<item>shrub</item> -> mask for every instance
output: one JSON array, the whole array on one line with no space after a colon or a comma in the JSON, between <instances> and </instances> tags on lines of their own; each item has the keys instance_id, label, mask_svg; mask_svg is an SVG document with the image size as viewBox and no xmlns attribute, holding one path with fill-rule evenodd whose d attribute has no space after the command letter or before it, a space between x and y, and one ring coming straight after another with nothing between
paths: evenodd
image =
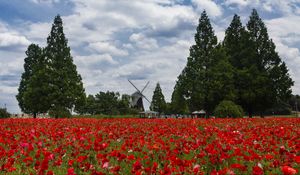
<instances>
[{"instance_id":1,"label":"shrub","mask_svg":"<svg viewBox=\"0 0 300 175\"><path fill-rule=\"evenodd\" d=\"M4 108L0 108L0 118L9 118L11 114L7 112L8 111Z\"/></svg>"},{"instance_id":2,"label":"shrub","mask_svg":"<svg viewBox=\"0 0 300 175\"><path fill-rule=\"evenodd\" d=\"M242 107L238 105L231 101L223 100L225 101L220 102L217 106L214 111L214 115L217 117L225 118L226 117L234 117L232 118L242 117L244 114Z\"/></svg>"},{"instance_id":3,"label":"shrub","mask_svg":"<svg viewBox=\"0 0 300 175\"><path fill-rule=\"evenodd\" d=\"M71 118L72 116L71 112L69 110L65 108L55 108L51 110L50 109L49 114L50 116L56 118Z\"/></svg>"}]
</instances>

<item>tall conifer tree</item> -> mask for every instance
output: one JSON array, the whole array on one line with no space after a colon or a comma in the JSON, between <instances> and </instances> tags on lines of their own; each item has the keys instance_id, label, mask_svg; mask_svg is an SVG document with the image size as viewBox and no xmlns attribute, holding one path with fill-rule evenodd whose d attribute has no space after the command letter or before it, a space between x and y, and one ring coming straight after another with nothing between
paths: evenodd
<instances>
[{"instance_id":1,"label":"tall conifer tree","mask_svg":"<svg viewBox=\"0 0 300 175\"><path fill-rule=\"evenodd\" d=\"M63 29L63 23L61 18L58 14L54 20L51 31L47 39L47 45L45 49L45 55L50 67L49 74L51 78L49 84L52 88L51 97L51 108L54 112L55 117L59 117L58 116L59 111L71 111L75 107L83 104L85 97L85 92L83 86L81 77L78 73L76 69L76 65L73 63L73 59L70 52L70 48L68 45L67 40L64 34Z\"/></svg>"},{"instance_id":2,"label":"tall conifer tree","mask_svg":"<svg viewBox=\"0 0 300 175\"><path fill-rule=\"evenodd\" d=\"M159 83L158 82L154 91L151 103L150 109L156 111L160 113L165 112L166 108L166 102Z\"/></svg>"},{"instance_id":3,"label":"tall conifer tree","mask_svg":"<svg viewBox=\"0 0 300 175\"><path fill-rule=\"evenodd\" d=\"M252 46L254 49L253 59L257 67L257 70L259 73L257 77L255 77L257 86L256 87L256 101L254 106L254 110L263 115L263 112L268 108L272 107L275 103L283 100L287 100L291 94L291 87L293 84L293 82L284 63L279 56L275 49L275 45L269 37L266 26L262 20L259 16L256 10L254 9L251 14L247 27L249 33L250 39L250 43L254 45Z\"/></svg>"},{"instance_id":4,"label":"tall conifer tree","mask_svg":"<svg viewBox=\"0 0 300 175\"><path fill-rule=\"evenodd\" d=\"M209 71L210 85L211 83L210 90L208 96L208 102L209 104L208 111L212 111L221 101L226 100L234 101L236 98L236 90L234 84L234 68L230 63L229 58L224 48L220 43L213 51L212 58L214 64L212 66Z\"/></svg>"},{"instance_id":5,"label":"tall conifer tree","mask_svg":"<svg viewBox=\"0 0 300 175\"><path fill-rule=\"evenodd\" d=\"M226 51L229 56L230 63L235 67L235 68L240 69L244 67L243 63L243 59L245 59L245 52L242 51L247 47L244 40L245 39L246 31L244 27L243 27L239 16L235 14L231 22L230 26L226 29L223 44L225 47Z\"/></svg>"},{"instance_id":6,"label":"tall conifer tree","mask_svg":"<svg viewBox=\"0 0 300 175\"><path fill-rule=\"evenodd\" d=\"M176 84L173 91L171 99L171 111L174 113L180 114L189 113L189 110L187 105L187 101L184 95L184 90L185 86L183 77L185 69L184 71L183 69L183 73L181 73L178 77L178 81L177 79Z\"/></svg>"},{"instance_id":7,"label":"tall conifer tree","mask_svg":"<svg viewBox=\"0 0 300 175\"><path fill-rule=\"evenodd\" d=\"M254 76L258 74L257 71L256 64L253 58L254 56L254 48L252 43L250 40L250 36L243 26L238 15L234 15L233 19L230 25L226 30L224 39L223 44L226 51L229 57L230 62L234 69L234 87L236 94L236 102L244 107L244 109L248 112L251 117L254 110L252 106L256 103L256 85Z\"/></svg>"},{"instance_id":8,"label":"tall conifer tree","mask_svg":"<svg viewBox=\"0 0 300 175\"><path fill-rule=\"evenodd\" d=\"M49 108L49 98L48 94L49 90L48 83L48 76L46 72L46 62L44 57L42 48L34 44L30 44L26 52L26 56L24 66L24 72L22 75L20 83L18 90L19 91L16 97L19 103L21 110L25 113L33 114L35 119L38 113L47 112Z\"/></svg>"},{"instance_id":9,"label":"tall conifer tree","mask_svg":"<svg viewBox=\"0 0 300 175\"><path fill-rule=\"evenodd\" d=\"M192 111L202 109L209 111L211 111L209 101L209 96L212 84L210 77L211 69L215 63L213 59L213 55L214 49L217 45L217 38L215 35L209 19L205 11L203 11L199 20L199 24L195 36L195 45L191 46L187 64L184 70L179 78L183 80L178 79L178 82L183 82L184 86L180 95L184 96L188 101L189 110Z\"/></svg>"}]
</instances>

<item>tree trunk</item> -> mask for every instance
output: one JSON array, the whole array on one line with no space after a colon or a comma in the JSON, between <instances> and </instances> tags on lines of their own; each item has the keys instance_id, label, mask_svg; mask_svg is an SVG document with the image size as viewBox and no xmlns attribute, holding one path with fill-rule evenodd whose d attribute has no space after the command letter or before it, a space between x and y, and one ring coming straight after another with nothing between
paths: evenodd
<instances>
[{"instance_id":1,"label":"tree trunk","mask_svg":"<svg viewBox=\"0 0 300 175\"><path fill-rule=\"evenodd\" d=\"M249 109L248 112L249 118L252 118L253 116L253 114L252 109Z\"/></svg>"},{"instance_id":2,"label":"tree trunk","mask_svg":"<svg viewBox=\"0 0 300 175\"><path fill-rule=\"evenodd\" d=\"M33 113L33 117L34 119L37 118L37 113Z\"/></svg>"}]
</instances>

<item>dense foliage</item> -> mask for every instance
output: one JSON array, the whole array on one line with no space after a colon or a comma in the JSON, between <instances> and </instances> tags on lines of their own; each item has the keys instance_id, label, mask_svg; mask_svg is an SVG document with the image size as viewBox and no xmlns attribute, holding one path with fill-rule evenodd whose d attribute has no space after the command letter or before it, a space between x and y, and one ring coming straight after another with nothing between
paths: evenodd
<instances>
[{"instance_id":1,"label":"dense foliage","mask_svg":"<svg viewBox=\"0 0 300 175\"><path fill-rule=\"evenodd\" d=\"M213 72L213 68L216 64L217 61L214 56L214 49L217 45L217 38L214 33L206 12L204 11L201 15L195 36L195 45L191 46L187 64L179 77L178 82L178 86L175 87L181 90L179 94L177 89L174 92L174 100L183 100L183 98L177 97L175 95L183 96L188 99L187 104L191 112L192 111L196 110L201 106L207 110L211 107L212 100L211 95L213 94L212 90L213 84L213 80L209 77L212 77ZM185 87L179 87L183 85ZM181 103L179 102L173 102L176 103Z\"/></svg>"},{"instance_id":2,"label":"dense foliage","mask_svg":"<svg viewBox=\"0 0 300 175\"><path fill-rule=\"evenodd\" d=\"M137 114L138 112L137 110L130 107L130 102L131 98L129 95L125 94L121 95L117 92L114 92L110 91L104 92L100 91L99 93L94 96L93 95L89 95L86 99L86 104L78 111L82 114L89 114L93 115L98 114L113 115L120 114L124 115L125 114Z\"/></svg>"},{"instance_id":3,"label":"dense foliage","mask_svg":"<svg viewBox=\"0 0 300 175\"><path fill-rule=\"evenodd\" d=\"M251 118L254 114L263 116L276 107L282 108L281 112L286 111L285 105L291 96L291 86L293 86L293 82L288 72L288 69L275 50L275 45L268 35L267 28L259 16L256 10L253 10L247 25L247 29L243 26L238 15L234 15L231 25L226 29L224 41L218 45L217 40L205 10L201 15L195 36L195 45L191 46L189 55L186 66L178 77L172 96L172 106L174 111L184 113L196 110L204 109L210 116L214 108L223 100L230 100L241 106Z\"/></svg>"},{"instance_id":4,"label":"dense foliage","mask_svg":"<svg viewBox=\"0 0 300 175\"><path fill-rule=\"evenodd\" d=\"M0 118L8 118L12 115L6 110L8 109L2 108L0 108Z\"/></svg>"},{"instance_id":5,"label":"dense foliage","mask_svg":"<svg viewBox=\"0 0 300 175\"><path fill-rule=\"evenodd\" d=\"M214 115L217 117L223 118L230 117L236 118L239 117L243 117L244 113L242 108L238 105L231 101L224 100L219 104L217 106L214 111Z\"/></svg>"},{"instance_id":6,"label":"dense foliage","mask_svg":"<svg viewBox=\"0 0 300 175\"><path fill-rule=\"evenodd\" d=\"M290 106L291 106L293 111L299 111L300 109L300 96L298 95L292 95L292 96L289 101L290 102L288 102Z\"/></svg>"},{"instance_id":7,"label":"dense foliage","mask_svg":"<svg viewBox=\"0 0 300 175\"><path fill-rule=\"evenodd\" d=\"M49 111L49 115L51 116L55 116L55 118L71 118L72 116L71 112L66 108L62 107L60 108L50 109Z\"/></svg>"},{"instance_id":8,"label":"dense foliage","mask_svg":"<svg viewBox=\"0 0 300 175\"><path fill-rule=\"evenodd\" d=\"M154 111L156 111L160 113L166 112L167 106L165 105L167 105L159 83L158 82L154 91L151 103L150 109Z\"/></svg>"},{"instance_id":9,"label":"dense foliage","mask_svg":"<svg viewBox=\"0 0 300 175\"><path fill-rule=\"evenodd\" d=\"M20 83L18 90L18 93L16 97L19 103L21 110L26 113L33 114L34 118L39 113L47 112L50 107L49 94L50 91L48 82L49 78L46 68L46 62L45 58L43 54L43 49L37 45L31 44L28 48L26 52L26 56L24 66L24 72L22 75Z\"/></svg>"},{"instance_id":10,"label":"dense foliage","mask_svg":"<svg viewBox=\"0 0 300 175\"><path fill-rule=\"evenodd\" d=\"M0 120L0 174L66 174L70 175L79 174L193 174L229 175L252 174L256 175L271 174L283 174L288 175L297 174L300 167L299 144L300 124L298 118L282 118L256 119L168 119L164 120L160 119L60 119L56 120L52 119L35 120L31 119L8 119Z\"/></svg>"},{"instance_id":11,"label":"dense foliage","mask_svg":"<svg viewBox=\"0 0 300 175\"><path fill-rule=\"evenodd\" d=\"M47 45L44 50L37 45L31 44L26 52L27 57L25 58L24 71L19 87L19 91L17 98L20 107L23 112L33 114L34 118L38 113L49 112L57 118L60 117L69 116L73 109L78 110L85 104L85 94L81 77L77 72L76 67L74 63L63 30L62 20L60 16L56 16L50 33L47 39Z\"/></svg>"}]
</instances>

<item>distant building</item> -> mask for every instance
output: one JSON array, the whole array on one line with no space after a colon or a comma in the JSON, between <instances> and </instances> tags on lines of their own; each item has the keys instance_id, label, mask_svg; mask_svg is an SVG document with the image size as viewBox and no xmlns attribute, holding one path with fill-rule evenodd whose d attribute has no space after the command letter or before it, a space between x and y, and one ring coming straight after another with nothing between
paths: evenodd
<instances>
[{"instance_id":1,"label":"distant building","mask_svg":"<svg viewBox=\"0 0 300 175\"><path fill-rule=\"evenodd\" d=\"M159 113L155 111L144 111L139 113L141 119L142 118L158 118L159 117Z\"/></svg>"},{"instance_id":2,"label":"distant building","mask_svg":"<svg viewBox=\"0 0 300 175\"><path fill-rule=\"evenodd\" d=\"M195 118L204 118L206 114L207 113L203 110L199 110L201 111L196 111L192 112L192 117Z\"/></svg>"}]
</instances>

